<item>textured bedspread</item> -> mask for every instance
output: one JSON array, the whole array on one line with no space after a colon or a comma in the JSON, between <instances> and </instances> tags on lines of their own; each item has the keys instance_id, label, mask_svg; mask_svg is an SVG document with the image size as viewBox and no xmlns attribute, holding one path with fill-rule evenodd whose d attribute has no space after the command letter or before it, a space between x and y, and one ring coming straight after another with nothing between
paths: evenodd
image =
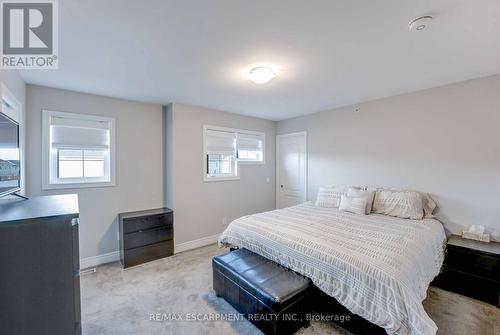
<instances>
[{"instance_id":1,"label":"textured bedspread","mask_svg":"<svg viewBox=\"0 0 500 335\"><path fill-rule=\"evenodd\" d=\"M334 208L322 208L308 202L294 207L246 216L233 221L219 238L219 245L224 246L234 246L248 249L298 272L310 278L318 288L335 298L352 312L384 328L390 334L435 334L438 328L426 313L422 305L429 284L438 273L443 262L446 237L441 223L433 219L416 220L402 219L376 214L365 216L341 212Z\"/></svg>"}]
</instances>

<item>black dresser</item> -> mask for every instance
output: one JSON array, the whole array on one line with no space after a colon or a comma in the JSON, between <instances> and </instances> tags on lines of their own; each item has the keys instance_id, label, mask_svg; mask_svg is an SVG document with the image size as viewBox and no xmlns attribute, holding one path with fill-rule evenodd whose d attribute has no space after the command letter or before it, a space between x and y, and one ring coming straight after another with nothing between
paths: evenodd
<instances>
[{"instance_id":1,"label":"black dresser","mask_svg":"<svg viewBox=\"0 0 500 335\"><path fill-rule=\"evenodd\" d=\"M81 334L81 325L79 267L78 220L79 215L77 195L60 195L56 196L33 197L29 200L13 199L0 201L0 335L56 335Z\"/></svg>"},{"instance_id":2,"label":"black dresser","mask_svg":"<svg viewBox=\"0 0 500 335\"><path fill-rule=\"evenodd\" d=\"M487 243L478 241L463 239L458 236L453 236L448 240L446 256L441 274L436 279L433 284L444 289L456 292L500 307L500 243L494 242Z\"/></svg>"},{"instance_id":3,"label":"black dresser","mask_svg":"<svg viewBox=\"0 0 500 335\"><path fill-rule=\"evenodd\" d=\"M174 254L173 223L173 211L167 208L155 209L124 213L119 213L120 251L120 257L122 265L125 268L137 265L154 260L169 256Z\"/></svg>"}]
</instances>

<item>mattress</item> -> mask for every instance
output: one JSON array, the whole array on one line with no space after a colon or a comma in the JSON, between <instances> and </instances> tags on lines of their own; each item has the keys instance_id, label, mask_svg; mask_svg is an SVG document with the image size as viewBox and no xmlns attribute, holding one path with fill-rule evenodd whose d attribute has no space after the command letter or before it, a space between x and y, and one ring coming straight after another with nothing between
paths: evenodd
<instances>
[{"instance_id":1,"label":"mattress","mask_svg":"<svg viewBox=\"0 0 500 335\"><path fill-rule=\"evenodd\" d=\"M335 208L323 208L307 202L296 206L242 217L232 222L219 238L219 245L245 248L287 267L310 278L319 289L336 299L352 312L385 329L388 334L400 334L427 335L436 333L437 327L424 310L422 303L426 296L429 284L439 272L443 261L446 237L442 224L434 219L415 220L403 219L376 214L362 215L340 212Z\"/></svg>"}]
</instances>

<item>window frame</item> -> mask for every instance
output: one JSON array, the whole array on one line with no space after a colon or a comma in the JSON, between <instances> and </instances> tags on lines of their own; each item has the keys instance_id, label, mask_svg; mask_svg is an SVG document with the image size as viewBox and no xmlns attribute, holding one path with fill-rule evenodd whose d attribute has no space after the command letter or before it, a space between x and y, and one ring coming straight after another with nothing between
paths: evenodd
<instances>
[{"instance_id":1,"label":"window frame","mask_svg":"<svg viewBox=\"0 0 500 335\"><path fill-rule=\"evenodd\" d=\"M253 135L261 136L262 140L262 160L260 161L251 160L247 159L242 159L237 157L238 164L243 165L265 165L266 147L265 133L263 132L244 130L238 129L234 129L238 132L236 133L237 139L237 143L238 143L238 133L243 133ZM237 156L238 154L238 144L237 144L236 153Z\"/></svg>"},{"instance_id":2,"label":"window frame","mask_svg":"<svg viewBox=\"0 0 500 335\"><path fill-rule=\"evenodd\" d=\"M116 186L116 163L115 130L115 118L86 114L71 113L48 110L42 110L42 190L62 189L85 188L108 187ZM105 177L76 178L58 178L58 149L52 148L52 144L50 138L51 117L63 117L87 121L92 121L105 122L109 123L109 149L105 159ZM91 147L86 150L93 150Z\"/></svg>"},{"instance_id":3,"label":"window frame","mask_svg":"<svg viewBox=\"0 0 500 335\"><path fill-rule=\"evenodd\" d=\"M243 129L224 127L208 125L203 125L203 167L202 165L203 180L204 182L223 181L240 180L240 165L264 165L266 157L266 140L264 132ZM208 130L222 131L232 133L234 133L236 138L236 145L234 157L235 157L235 163L236 175L229 177L218 177L216 176L210 177L207 172L207 165L208 163L206 145L206 135ZM260 136L262 139L262 161L242 160L238 159L238 134L241 133Z\"/></svg>"}]
</instances>

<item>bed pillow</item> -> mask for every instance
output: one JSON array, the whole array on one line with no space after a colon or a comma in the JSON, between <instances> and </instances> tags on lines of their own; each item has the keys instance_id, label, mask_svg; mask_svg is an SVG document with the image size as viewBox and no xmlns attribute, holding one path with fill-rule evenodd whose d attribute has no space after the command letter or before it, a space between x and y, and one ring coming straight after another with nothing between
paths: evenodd
<instances>
[{"instance_id":1,"label":"bed pillow","mask_svg":"<svg viewBox=\"0 0 500 335\"><path fill-rule=\"evenodd\" d=\"M419 220L423 218L424 214L424 209L422 196L419 192L409 191L383 190L376 190L372 210L372 212L401 218Z\"/></svg>"},{"instance_id":2,"label":"bed pillow","mask_svg":"<svg viewBox=\"0 0 500 335\"><path fill-rule=\"evenodd\" d=\"M428 193L421 192L412 190L408 190L396 188L374 187L368 187L365 189L370 190L376 191L378 190L393 191L414 192L419 194L421 196L423 204L423 209L424 213L423 218L434 218L433 214L437 207L436 203Z\"/></svg>"},{"instance_id":3,"label":"bed pillow","mask_svg":"<svg viewBox=\"0 0 500 335\"><path fill-rule=\"evenodd\" d=\"M347 196L352 197L361 197L366 198L366 205L365 214L370 214L370 211L371 212L375 194L375 190L365 190L358 188L357 188L352 187L348 189Z\"/></svg>"},{"instance_id":4,"label":"bed pillow","mask_svg":"<svg viewBox=\"0 0 500 335\"><path fill-rule=\"evenodd\" d=\"M339 211L344 212L348 212L361 215L366 215L366 210L368 201L368 197L358 197L352 196L342 195L339 207Z\"/></svg>"},{"instance_id":5,"label":"bed pillow","mask_svg":"<svg viewBox=\"0 0 500 335\"><path fill-rule=\"evenodd\" d=\"M319 188L316 200L316 206L321 207L335 208L339 207L342 195L347 195L347 187L323 186Z\"/></svg>"}]
</instances>

